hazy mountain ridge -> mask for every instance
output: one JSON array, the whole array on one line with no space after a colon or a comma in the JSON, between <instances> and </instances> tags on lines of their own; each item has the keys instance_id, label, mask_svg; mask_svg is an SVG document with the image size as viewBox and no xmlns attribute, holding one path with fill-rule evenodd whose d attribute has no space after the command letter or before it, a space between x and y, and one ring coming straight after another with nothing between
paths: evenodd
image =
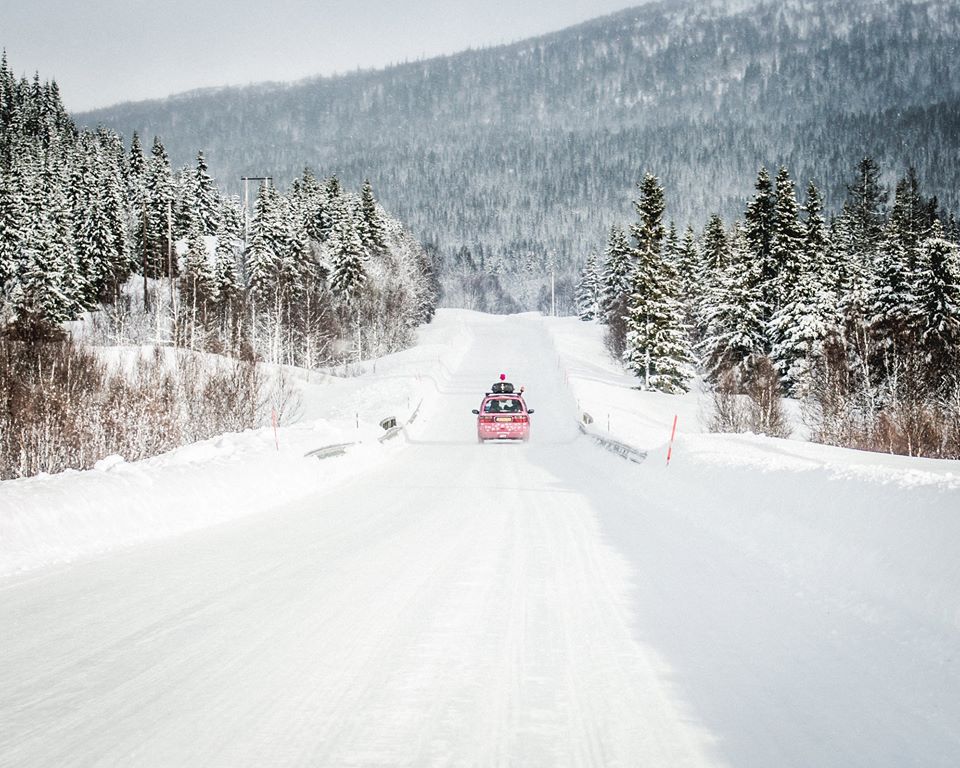
<instances>
[{"instance_id":1,"label":"hazy mountain ridge","mask_svg":"<svg viewBox=\"0 0 960 768\"><path fill-rule=\"evenodd\" d=\"M796 180L817 179L834 205L841 199L845 182L862 154L874 154L891 179L912 162L928 189L950 209L957 208L960 168L944 159L960 145L960 65L955 42L960 36L960 7L948 0L918 2L761 0L736 4L677 2L649 4L525 42L391 67L273 87L230 88L111 108L79 116L81 122L163 137L174 163L186 163L203 147L222 186L237 192L240 174L271 174L284 183L309 164L323 174L338 173L351 185L368 175L385 205L448 254L463 244L497 262L501 256L558 251L561 262L580 261L588 248L599 244L609 223L630 217L635 184L648 169L664 179L669 217L700 225L713 210L730 217L741 212L759 164L788 164Z\"/></svg>"}]
</instances>

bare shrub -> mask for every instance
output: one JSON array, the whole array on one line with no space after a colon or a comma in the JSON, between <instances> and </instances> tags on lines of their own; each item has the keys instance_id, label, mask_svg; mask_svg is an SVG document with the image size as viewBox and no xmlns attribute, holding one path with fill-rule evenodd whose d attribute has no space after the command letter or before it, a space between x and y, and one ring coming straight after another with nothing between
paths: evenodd
<instances>
[{"instance_id":1,"label":"bare shrub","mask_svg":"<svg viewBox=\"0 0 960 768\"><path fill-rule=\"evenodd\" d=\"M943 445L942 454L943 458L960 459L960 379L957 379L946 391L941 401L941 407L943 430Z\"/></svg>"},{"instance_id":2,"label":"bare shrub","mask_svg":"<svg viewBox=\"0 0 960 768\"><path fill-rule=\"evenodd\" d=\"M902 455L940 457L945 439L946 427L942 410L937 404L928 375L928 369L920 354L915 351L899 355L891 365L892 372L881 392L883 408L878 414L874 431L874 449Z\"/></svg>"},{"instance_id":3,"label":"bare shrub","mask_svg":"<svg viewBox=\"0 0 960 768\"><path fill-rule=\"evenodd\" d=\"M824 342L823 353L812 368L802 409L803 419L813 441L831 445L863 448L869 444L871 431L870 419L866 416L863 382L856 379L858 368L850 365L846 349L841 339L837 337L831 337Z\"/></svg>"},{"instance_id":4,"label":"bare shrub","mask_svg":"<svg viewBox=\"0 0 960 768\"><path fill-rule=\"evenodd\" d=\"M270 396L270 406L276 414L277 424L289 424L294 423L302 417L302 399L300 391L296 386L285 368L280 367L274 380Z\"/></svg>"},{"instance_id":5,"label":"bare shrub","mask_svg":"<svg viewBox=\"0 0 960 768\"><path fill-rule=\"evenodd\" d=\"M129 370L111 372L94 354L69 340L39 342L32 338L28 341L0 338L0 480L90 467L101 458L116 452L131 461L162 453L189 442L256 426L262 404L262 383L256 364L239 361L226 363L216 358L203 359L188 353L178 354L172 367L158 349L152 357L140 357Z\"/></svg>"},{"instance_id":6,"label":"bare shrub","mask_svg":"<svg viewBox=\"0 0 960 768\"><path fill-rule=\"evenodd\" d=\"M4 479L60 471L68 467L88 463L92 457L88 413L97 406L93 394L103 387L106 376L105 367L93 356L68 340L40 342L0 339L0 476Z\"/></svg>"},{"instance_id":7,"label":"bare shrub","mask_svg":"<svg viewBox=\"0 0 960 768\"><path fill-rule=\"evenodd\" d=\"M740 393L741 389L737 370L730 369L722 374L713 388L711 394L711 408L707 417L707 426L709 431L724 433L739 433L747 431L747 408Z\"/></svg>"},{"instance_id":8,"label":"bare shrub","mask_svg":"<svg viewBox=\"0 0 960 768\"><path fill-rule=\"evenodd\" d=\"M744 378L744 392L749 400L748 413L748 425L751 431L774 437L786 438L790 436L791 430L783 405L780 377L769 358L765 356L758 356L753 358Z\"/></svg>"},{"instance_id":9,"label":"bare shrub","mask_svg":"<svg viewBox=\"0 0 960 768\"><path fill-rule=\"evenodd\" d=\"M712 392L712 407L708 417L708 430L716 432L744 432L749 431L774 437L788 437L791 431L783 406L779 377L770 360L765 355L752 358L741 368L732 368L720 374Z\"/></svg>"}]
</instances>

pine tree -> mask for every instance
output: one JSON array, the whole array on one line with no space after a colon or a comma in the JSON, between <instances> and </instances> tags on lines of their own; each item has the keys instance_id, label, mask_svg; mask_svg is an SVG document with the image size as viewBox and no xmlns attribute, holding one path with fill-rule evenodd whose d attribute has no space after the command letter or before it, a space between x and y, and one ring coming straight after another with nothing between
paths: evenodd
<instances>
[{"instance_id":1,"label":"pine tree","mask_svg":"<svg viewBox=\"0 0 960 768\"><path fill-rule=\"evenodd\" d=\"M251 223L251 244L247 254L246 267L247 281L255 297L261 301L272 296L279 279L281 266L283 244L278 237L278 211L277 194L273 187L264 185L260 189L256 203L255 213Z\"/></svg>"},{"instance_id":2,"label":"pine tree","mask_svg":"<svg viewBox=\"0 0 960 768\"><path fill-rule=\"evenodd\" d=\"M631 259L632 252L625 233L620 227L614 226L611 229L605 254L605 261L601 276L602 280L602 293L601 308L606 317L606 323L611 321L611 313L617 311L613 308L622 302L623 297L627 295L630 283Z\"/></svg>"},{"instance_id":3,"label":"pine tree","mask_svg":"<svg viewBox=\"0 0 960 768\"><path fill-rule=\"evenodd\" d=\"M775 190L775 213L773 231L771 241L771 251L776 273L776 283L773 293L776 302L771 309L775 312L783 302L790 300L791 289L799 278L804 255L803 238L799 217L799 207L796 197L794 185L786 168L781 166L776 179Z\"/></svg>"},{"instance_id":4,"label":"pine tree","mask_svg":"<svg viewBox=\"0 0 960 768\"><path fill-rule=\"evenodd\" d=\"M684 300L692 304L693 298L697 292L698 277L700 270L701 259L694 228L688 225L675 253L675 264Z\"/></svg>"},{"instance_id":5,"label":"pine tree","mask_svg":"<svg viewBox=\"0 0 960 768\"><path fill-rule=\"evenodd\" d=\"M868 322L870 312L868 295L872 288L871 274L876 265L877 257L884 238L885 207L889 194L880 181L880 169L870 156L865 156L858 165L853 182L847 186L848 194L838 226L838 236L833 238L836 250L836 260L843 312L849 325L865 327Z\"/></svg>"},{"instance_id":6,"label":"pine tree","mask_svg":"<svg viewBox=\"0 0 960 768\"><path fill-rule=\"evenodd\" d=\"M349 305L356 300L367 277L364 267L365 251L355 224L349 216L345 216L340 221L331 238L334 247L330 283L333 294Z\"/></svg>"},{"instance_id":7,"label":"pine tree","mask_svg":"<svg viewBox=\"0 0 960 768\"><path fill-rule=\"evenodd\" d=\"M205 235L214 235L220 228L222 216L220 199L213 181L209 174L203 151L197 154L197 163L192 178L191 190L193 199L192 216L199 226L201 233Z\"/></svg>"},{"instance_id":8,"label":"pine tree","mask_svg":"<svg viewBox=\"0 0 960 768\"><path fill-rule=\"evenodd\" d=\"M209 305L216 299L216 285L214 273L203 234L198 221L189 234L186 243L187 248L183 258L183 269L179 277L181 302L185 322L181 321L181 337L191 349L204 347L205 329Z\"/></svg>"},{"instance_id":9,"label":"pine tree","mask_svg":"<svg viewBox=\"0 0 960 768\"><path fill-rule=\"evenodd\" d=\"M870 326L882 349L889 350L911 344L916 340L908 338L911 326L912 307L917 303L913 292L917 277L920 244L930 231L930 203L922 197L915 171L911 168L906 175L897 185L894 204L884 234L884 240L874 257L873 279L869 296Z\"/></svg>"},{"instance_id":10,"label":"pine tree","mask_svg":"<svg viewBox=\"0 0 960 768\"><path fill-rule=\"evenodd\" d=\"M958 367L960 363L960 256L957 245L945 239L940 225L937 221L920 247L919 259L911 321L928 369L928 379L936 385L951 381L956 383L960 374Z\"/></svg>"},{"instance_id":11,"label":"pine tree","mask_svg":"<svg viewBox=\"0 0 960 768\"><path fill-rule=\"evenodd\" d=\"M373 254L382 251L386 246L383 223L372 190L369 180L365 180L362 188L360 208L361 213L359 231L362 243L368 254Z\"/></svg>"},{"instance_id":12,"label":"pine tree","mask_svg":"<svg viewBox=\"0 0 960 768\"><path fill-rule=\"evenodd\" d=\"M723 222L719 215L712 214L704 231L700 253L700 264L697 275L698 282L705 286L715 282L729 265L731 257L730 250Z\"/></svg>"},{"instance_id":13,"label":"pine tree","mask_svg":"<svg viewBox=\"0 0 960 768\"><path fill-rule=\"evenodd\" d=\"M648 257L652 259L660 256L665 235L665 231L662 219L665 208L664 194L658 178L648 173L639 185L640 199L633 202L639 221L631 226L631 233L635 241L638 258Z\"/></svg>"},{"instance_id":14,"label":"pine tree","mask_svg":"<svg viewBox=\"0 0 960 768\"><path fill-rule=\"evenodd\" d=\"M769 294L774 302L767 335L770 342L770 357L787 391L793 391L797 383L792 372L806 351L805 337L818 331L806 328L816 305L816 280L809 265L804 262L806 257L799 217L799 210L793 183L785 167L781 167L776 180L776 198L774 227L771 242L772 257L776 266L776 282ZM798 335L805 338L799 341Z\"/></svg>"},{"instance_id":15,"label":"pine tree","mask_svg":"<svg viewBox=\"0 0 960 768\"><path fill-rule=\"evenodd\" d=\"M320 236L318 241L325 242L334 234L340 224L341 220L346 214L346 207L341 186L338 177L334 175L328 179L324 186L323 204L317 210L317 224L316 228Z\"/></svg>"},{"instance_id":16,"label":"pine tree","mask_svg":"<svg viewBox=\"0 0 960 768\"><path fill-rule=\"evenodd\" d=\"M157 277L167 273L169 267L176 273L176 264L168 264L172 243L170 243L168 221L175 198L175 185L166 151L160 138L155 137L150 159L147 165L145 183L145 215L141 212L141 219L145 218L146 232L144 237L142 222L138 233L141 250L145 238L147 251L145 260L141 259L141 264L145 261L148 276Z\"/></svg>"},{"instance_id":17,"label":"pine tree","mask_svg":"<svg viewBox=\"0 0 960 768\"><path fill-rule=\"evenodd\" d=\"M789 394L802 397L808 393L815 368L823 353L824 344L829 335L837 331L837 297L827 273L827 254L829 245L825 235L822 217L822 204L818 188L812 182L809 187L804 212L801 270L796 279L795 288L789 293L788 302L774 316L773 336L778 340L771 353Z\"/></svg>"},{"instance_id":18,"label":"pine tree","mask_svg":"<svg viewBox=\"0 0 960 768\"><path fill-rule=\"evenodd\" d=\"M599 259L595 252L590 252L581 273L581 277L577 287L576 299L579 319L586 321L597 319L600 315L600 308L603 285L598 263Z\"/></svg>"},{"instance_id":19,"label":"pine tree","mask_svg":"<svg viewBox=\"0 0 960 768\"><path fill-rule=\"evenodd\" d=\"M766 336L765 307L760 287L759 266L743 231L735 228L730 240L731 246L730 261L708 288L709 293L704 301L703 320L705 328L699 349L702 365L711 381L717 381L727 372L735 369L744 374L750 370L753 361L765 353Z\"/></svg>"},{"instance_id":20,"label":"pine tree","mask_svg":"<svg viewBox=\"0 0 960 768\"><path fill-rule=\"evenodd\" d=\"M627 310L624 360L628 368L642 380L643 389L674 393L687 391L689 379L693 376L692 357L684 324L684 310L679 298L678 276L663 250L664 230L662 223L665 196L657 178L648 173L640 186L640 199L635 205L640 221L630 228L637 243L636 264L631 276L631 291Z\"/></svg>"},{"instance_id":21,"label":"pine tree","mask_svg":"<svg viewBox=\"0 0 960 768\"><path fill-rule=\"evenodd\" d=\"M11 174L0 168L0 304L9 285L12 289L12 282L17 275L20 255L21 229L24 215L22 198Z\"/></svg>"},{"instance_id":22,"label":"pine tree","mask_svg":"<svg viewBox=\"0 0 960 768\"><path fill-rule=\"evenodd\" d=\"M770 178L766 168L761 167L755 186L756 192L746 209L744 222L746 253L752 265L750 270L756 272L756 280L759 291L760 308L764 324L768 323L777 304L779 266L775 259L773 252L776 212L776 202ZM765 342L764 347L768 348L769 344Z\"/></svg>"},{"instance_id":23,"label":"pine tree","mask_svg":"<svg viewBox=\"0 0 960 768\"><path fill-rule=\"evenodd\" d=\"M58 199L58 191L52 187L50 173L37 168L26 191L25 221L21 243L21 261L10 294L15 317L20 323L52 325L74 318L79 310L78 295L84 287L78 282L71 244L64 241L63 228L58 227L57 220L66 204L65 200Z\"/></svg>"},{"instance_id":24,"label":"pine tree","mask_svg":"<svg viewBox=\"0 0 960 768\"><path fill-rule=\"evenodd\" d=\"M605 255L605 261L602 277L601 319L608 326L607 341L611 351L616 357L620 357L625 347L626 335L626 321L627 309L630 292L633 252L629 245L625 232L617 226L612 226Z\"/></svg>"}]
</instances>

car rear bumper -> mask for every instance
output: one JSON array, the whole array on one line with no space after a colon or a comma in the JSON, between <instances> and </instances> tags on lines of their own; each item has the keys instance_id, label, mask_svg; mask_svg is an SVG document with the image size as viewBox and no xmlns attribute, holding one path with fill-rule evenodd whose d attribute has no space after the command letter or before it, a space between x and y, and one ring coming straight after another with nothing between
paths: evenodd
<instances>
[{"instance_id":1,"label":"car rear bumper","mask_svg":"<svg viewBox=\"0 0 960 768\"><path fill-rule=\"evenodd\" d=\"M483 440L522 440L527 438L529 434L529 426L521 424L508 424L504 425L494 425L478 427L478 437Z\"/></svg>"}]
</instances>

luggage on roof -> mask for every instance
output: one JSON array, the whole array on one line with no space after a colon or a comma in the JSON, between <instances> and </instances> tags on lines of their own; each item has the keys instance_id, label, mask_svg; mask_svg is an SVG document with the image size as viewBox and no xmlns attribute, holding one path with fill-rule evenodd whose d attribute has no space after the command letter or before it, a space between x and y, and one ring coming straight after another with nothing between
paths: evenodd
<instances>
[{"instance_id":1,"label":"luggage on roof","mask_svg":"<svg viewBox=\"0 0 960 768\"><path fill-rule=\"evenodd\" d=\"M514 386L512 383L504 381L498 381L492 385L491 390L493 394L512 394L514 391Z\"/></svg>"}]
</instances>

